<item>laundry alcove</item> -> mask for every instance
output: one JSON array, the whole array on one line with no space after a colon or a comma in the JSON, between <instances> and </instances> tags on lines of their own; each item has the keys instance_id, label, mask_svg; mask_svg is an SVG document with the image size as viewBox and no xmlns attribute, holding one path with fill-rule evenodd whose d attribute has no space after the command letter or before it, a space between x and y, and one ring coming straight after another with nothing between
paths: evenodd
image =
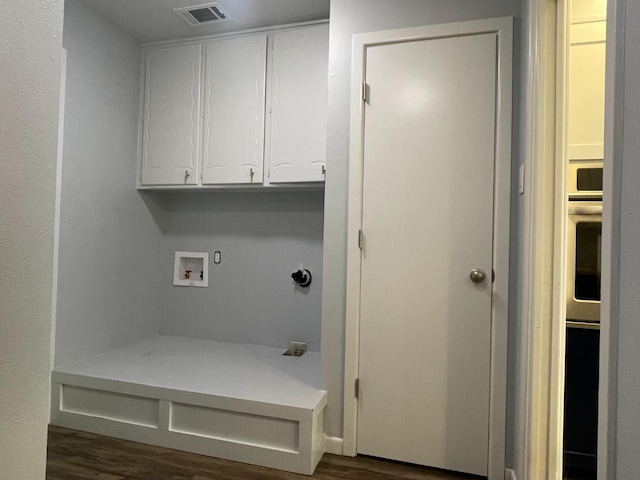
<instances>
[{"instance_id":1,"label":"laundry alcove","mask_svg":"<svg viewBox=\"0 0 640 480\"><path fill-rule=\"evenodd\" d=\"M310 474L324 452L323 412L328 398L321 381L320 344L320 312L322 277L323 191L321 182L310 185L256 185L245 188L208 187L197 191L137 191L141 145L140 115L144 94L144 42L95 11L91 1L67 0L65 10L66 81L64 91L64 143L59 198L59 244L51 420L53 424L296 472ZM174 252L208 252L208 286L197 289L173 284ZM313 284L304 289L294 285L290 275L302 264L313 273ZM309 350L301 357L282 356L292 340L306 341Z\"/></svg>"}]
</instances>

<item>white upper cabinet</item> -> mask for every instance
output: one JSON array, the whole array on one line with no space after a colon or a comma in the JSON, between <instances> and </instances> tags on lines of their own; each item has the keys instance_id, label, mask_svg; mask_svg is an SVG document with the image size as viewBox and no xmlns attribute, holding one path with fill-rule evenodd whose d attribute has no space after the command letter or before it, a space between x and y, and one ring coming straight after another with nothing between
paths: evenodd
<instances>
[{"instance_id":1,"label":"white upper cabinet","mask_svg":"<svg viewBox=\"0 0 640 480\"><path fill-rule=\"evenodd\" d=\"M328 100L328 51L329 29L328 23L310 27L273 33L271 90L270 139L268 154L270 172L269 183L323 182L326 157L326 143Z\"/></svg>"},{"instance_id":2,"label":"white upper cabinet","mask_svg":"<svg viewBox=\"0 0 640 480\"><path fill-rule=\"evenodd\" d=\"M605 2L598 0L585 0L578 2L572 2L572 12L568 69L568 117L567 121L568 155L570 160L604 159L604 126L605 84L606 28L605 12L603 8L596 8Z\"/></svg>"},{"instance_id":3,"label":"white upper cabinet","mask_svg":"<svg viewBox=\"0 0 640 480\"><path fill-rule=\"evenodd\" d=\"M267 42L267 34L227 38L206 43L205 58L205 76L204 141L202 183L206 185L223 184L262 184L263 179L265 89Z\"/></svg>"},{"instance_id":4,"label":"white upper cabinet","mask_svg":"<svg viewBox=\"0 0 640 480\"><path fill-rule=\"evenodd\" d=\"M146 49L144 67L145 82L143 107L141 165L141 185L194 185L198 184L201 137L201 82L202 44L190 44Z\"/></svg>"},{"instance_id":5,"label":"white upper cabinet","mask_svg":"<svg viewBox=\"0 0 640 480\"><path fill-rule=\"evenodd\" d=\"M139 188L215 188L219 186L264 186L317 184L324 182L328 102L328 51L329 27L327 23L262 33L246 34L149 47L144 52L144 83L141 128L140 170Z\"/></svg>"},{"instance_id":6,"label":"white upper cabinet","mask_svg":"<svg viewBox=\"0 0 640 480\"><path fill-rule=\"evenodd\" d=\"M606 20L607 0L570 0L571 22L573 23L582 23Z\"/></svg>"}]
</instances>

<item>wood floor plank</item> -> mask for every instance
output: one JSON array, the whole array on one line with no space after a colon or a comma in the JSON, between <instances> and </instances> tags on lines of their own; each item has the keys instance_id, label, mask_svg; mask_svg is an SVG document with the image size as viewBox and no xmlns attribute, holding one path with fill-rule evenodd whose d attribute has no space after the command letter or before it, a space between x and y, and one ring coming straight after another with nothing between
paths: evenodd
<instances>
[{"instance_id":1,"label":"wood floor plank","mask_svg":"<svg viewBox=\"0 0 640 480\"><path fill-rule=\"evenodd\" d=\"M329 480L466 480L480 477L452 473L366 457L351 458L326 454L323 458L315 472L311 477L163 448L52 426L49 430L47 468L47 480L259 480L302 480L306 479Z\"/></svg>"}]
</instances>

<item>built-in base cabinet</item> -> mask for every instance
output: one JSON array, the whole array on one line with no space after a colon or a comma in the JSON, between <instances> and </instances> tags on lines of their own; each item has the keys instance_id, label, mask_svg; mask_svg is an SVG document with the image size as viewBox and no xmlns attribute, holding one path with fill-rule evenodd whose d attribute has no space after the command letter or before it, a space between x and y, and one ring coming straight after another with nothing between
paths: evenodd
<instances>
[{"instance_id":1,"label":"built-in base cabinet","mask_svg":"<svg viewBox=\"0 0 640 480\"><path fill-rule=\"evenodd\" d=\"M579 471L594 478L597 466L598 387L600 330L596 329L567 328L566 343L564 435L564 468L565 472Z\"/></svg>"},{"instance_id":2,"label":"built-in base cabinet","mask_svg":"<svg viewBox=\"0 0 640 480\"><path fill-rule=\"evenodd\" d=\"M325 437L323 431L323 415L326 397L313 409L266 405L259 402L241 401L208 395L198 395L187 392L96 380L91 378L68 376L54 373L52 383L52 405L51 422L55 425L170 448L309 475L313 473L325 450Z\"/></svg>"},{"instance_id":3,"label":"built-in base cabinet","mask_svg":"<svg viewBox=\"0 0 640 480\"><path fill-rule=\"evenodd\" d=\"M90 357L63 368L56 368L52 373L51 423L59 426L247 463L311 475L325 451L323 418L328 392L318 389L320 373L320 354L308 351L303 357L282 356L282 349L178 337L157 336L127 346Z\"/></svg>"},{"instance_id":4,"label":"built-in base cabinet","mask_svg":"<svg viewBox=\"0 0 640 480\"><path fill-rule=\"evenodd\" d=\"M328 24L321 24L266 33L242 35L176 45L148 47L144 53L144 81L139 188L173 187L190 188L237 185L303 184L324 182L326 147L328 43Z\"/></svg>"}]
</instances>

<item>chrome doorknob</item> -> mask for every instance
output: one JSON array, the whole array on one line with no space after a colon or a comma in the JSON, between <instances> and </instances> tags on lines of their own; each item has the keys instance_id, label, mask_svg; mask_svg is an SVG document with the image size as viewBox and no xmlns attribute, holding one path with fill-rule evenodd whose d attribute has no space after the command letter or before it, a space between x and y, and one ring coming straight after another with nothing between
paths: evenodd
<instances>
[{"instance_id":1,"label":"chrome doorknob","mask_svg":"<svg viewBox=\"0 0 640 480\"><path fill-rule=\"evenodd\" d=\"M478 284L479 284L485 281L486 277L486 273L481 269L475 268L470 273L470 278L473 283Z\"/></svg>"}]
</instances>

